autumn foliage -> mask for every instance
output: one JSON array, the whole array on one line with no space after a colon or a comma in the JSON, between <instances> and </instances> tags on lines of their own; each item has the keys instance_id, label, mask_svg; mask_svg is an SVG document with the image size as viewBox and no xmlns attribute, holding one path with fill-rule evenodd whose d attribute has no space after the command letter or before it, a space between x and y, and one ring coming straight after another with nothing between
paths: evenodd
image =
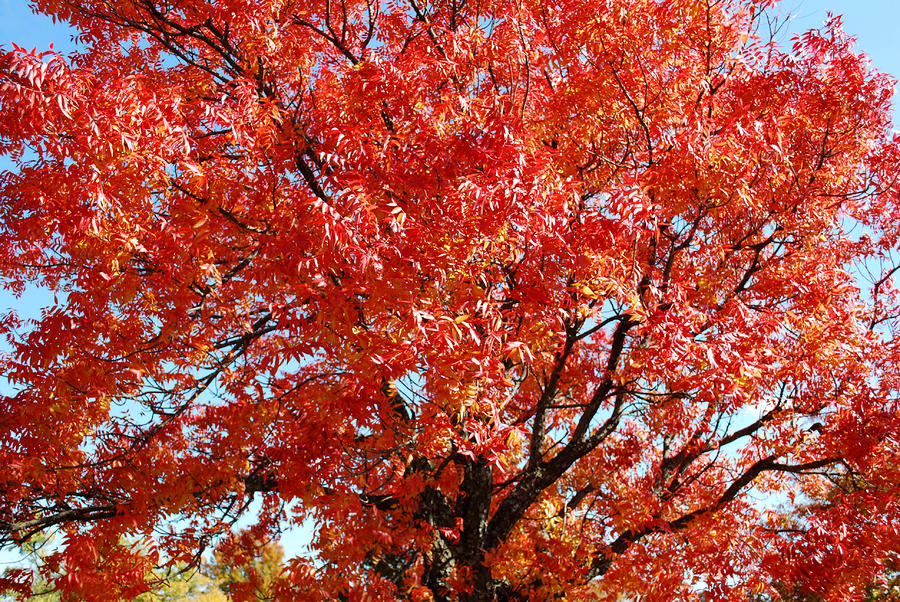
<instances>
[{"instance_id":1,"label":"autumn foliage","mask_svg":"<svg viewBox=\"0 0 900 602\"><path fill-rule=\"evenodd\" d=\"M0 278L11 293L40 290L53 299L35 321L2 313L4 394L0 426L0 543L14 547L38 532L61 530L66 542L45 559L65 595L88 600L127 599L148 590L155 565L195 563L208 548L234 565L289 525L314 524L313 553L293 558L268 586L278 600L611 600L622 594L653 600L735 600L775 593L778 582L833 600L855 600L896 561L900 545L900 445L897 259L900 152L890 124L891 79L871 69L835 20L780 47L769 39L770 2L742 0L36 0L37 8L76 27L80 51L67 56L12 47L0 53L0 147L8 168L0 177ZM4 580L27 593L29 575L13 571Z\"/></svg>"}]
</instances>

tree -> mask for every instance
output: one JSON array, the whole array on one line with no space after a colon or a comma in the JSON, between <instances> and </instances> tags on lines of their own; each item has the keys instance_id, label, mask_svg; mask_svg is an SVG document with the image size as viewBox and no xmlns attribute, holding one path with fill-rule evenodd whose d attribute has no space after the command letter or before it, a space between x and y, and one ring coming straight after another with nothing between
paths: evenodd
<instances>
[{"instance_id":1,"label":"tree","mask_svg":"<svg viewBox=\"0 0 900 602\"><path fill-rule=\"evenodd\" d=\"M67 57L13 47L0 58L0 145L13 164L0 183L0 270L6 289L19 294L37 285L55 297L35 322L4 314L6 395L0 440L3 543L13 545L49 528L65 531L67 543L48 558L78 576L58 585L87 600L145 589L146 572L119 543L123 538L150 537L150 563L193 563L210 544L232 554L238 517L254 524L243 542L267 542L286 526L310 519L316 526L310 557L292 560L271 587L277 599L537 600L617 597L734 599L802 578L832 599L858 599L900 545L897 315L898 147L889 118L892 80L873 71L835 20L781 48L766 35L770 1L376 0L36 0L36 8L77 28L82 50ZM775 505L804 504L827 488L827 478L852 478L865 485L809 512L801 526L783 524Z\"/></svg>"},{"instance_id":2,"label":"tree","mask_svg":"<svg viewBox=\"0 0 900 602\"><path fill-rule=\"evenodd\" d=\"M284 569L284 550L279 544L270 542L247 541L242 537L230 546L226 546L216 554L213 562L207 564L204 571L218 586L219 590L230 596L229 599L276 600L276 590L279 578Z\"/></svg>"},{"instance_id":3,"label":"tree","mask_svg":"<svg viewBox=\"0 0 900 602\"><path fill-rule=\"evenodd\" d=\"M152 589L129 599L138 602L225 602L232 598L226 597L226 593L236 593L241 590L256 600L272 600L271 585L283 569L283 549L277 544L269 542L252 546L257 555L245 553L227 558L220 554L212 562L200 561L198 567L179 565L168 566L165 572L151 572L145 577ZM39 600L43 602L59 602L62 598L58 585L67 581L68 573L65 566L58 566L48 572L48 564L45 559L49 545L45 537L37 536L31 541L24 543L22 547L28 561L28 567L7 568L4 573L8 581L17 584L4 591L0 589L0 600L9 601L16 599L16 594L29 596L29 600ZM40 574L32 581L30 591L22 592L20 575L28 572ZM98 565L102 565L107 560L101 558Z\"/></svg>"},{"instance_id":4,"label":"tree","mask_svg":"<svg viewBox=\"0 0 900 602\"><path fill-rule=\"evenodd\" d=\"M799 558L790 569L789 577L793 581L774 583L775 595L767 593L754 596L753 600L760 602L779 600L794 602L821 602L825 599L838 597L829 593L835 583L828 574L816 569L816 565L822 564L823 554L819 553L807 558ZM853 502L853 496L847 496L865 489L870 486L857 475L842 474L831 478L831 487L809 503L792 507L790 513L781 519L783 526L796 531L810 527L809 519L815 521L820 511ZM886 602L900 600L900 558L896 547L880 550L879 564L884 568L866 587L864 599L868 602L878 600ZM852 524L861 520L865 522L867 515L864 511L850 516L839 525L845 531L858 532L866 528L866 524Z\"/></svg>"}]
</instances>

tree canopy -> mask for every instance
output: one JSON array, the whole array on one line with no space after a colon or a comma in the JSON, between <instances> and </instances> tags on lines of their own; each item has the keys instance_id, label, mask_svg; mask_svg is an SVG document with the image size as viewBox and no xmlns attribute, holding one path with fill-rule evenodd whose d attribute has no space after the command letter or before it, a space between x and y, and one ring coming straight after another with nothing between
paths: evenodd
<instances>
[{"instance_id":1,"label":"tree canopy","mask_svg":"<svg viewBox=\"0 0 900 602\"><path fill-rule=\"evenodd\" d=\"M41 288L54 298L34 321L4 312L3 399L0 423L0 545L16 546L41 532L61 530L66 540L46 560L63 595L91 601L145 593L155 566L195 564L208 547L232 565L290 525L315 524L310 555L293 558L266 585L282 600L584 600L629 595L663 600L777 595L782 582L827 599L854 600L895 564L900 546L900 443L897 261L900 148L890 120L892 81L857 54L837 18L781 47L768 35L772 1L743 0L35 0L35 8L75 27L79 50L66 56L15 47L0 52L0 151L8 162L0 180L0 280L11 294ZM29 574L12 572L3 583L30 593Z\"/></svg>"}]
</instances>

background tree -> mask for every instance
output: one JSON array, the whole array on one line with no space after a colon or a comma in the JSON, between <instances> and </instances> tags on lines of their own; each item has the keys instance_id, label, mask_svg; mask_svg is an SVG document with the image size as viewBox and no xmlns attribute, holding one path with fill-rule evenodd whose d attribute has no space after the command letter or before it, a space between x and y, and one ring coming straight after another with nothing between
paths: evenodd
<instances>
[{"instance_id":1,"label":"background tree","mask_svg":"<svg viewBox=\"0 0 900 602\"><path fill-rule=\"evenodd\" d=\"M17 596L30 595L45 602L59 602L60 597L48 580L44 577L34 579L32 573L40 567L46 568L46 564L43 560L49 537L42 533L36 535L26 542L22 542L18 549L22 555L20 564L25 566L6 567L3 572L3 576L6 587L0 591L0 599L6 601L15 600Z\"/></svg>"},{"instance_id":2,"label":"background tree","mask_svg":"<svg viewBox=\"0 0 900 602\"><path fill-rule=\"evenodd\" d=\"M134 598L134 602L226 602L230 600L222 590L217 582L212 579L202 570L194 567L174 566L171 574L164 577L161 584L155 587L153 591L143 593Z\"/></svg>"},{"instance_id":3,"label":"background tree","mask_svg":"<svg viewBox=\"0 0 900 602\"><path fill-rule=\"evenodd\" d=\"M145 562L192 563L210 543L229 553L231 527L259 499L250 541L267 542L285 525L314 520L313 555L291 561L271 588L280 599L574 599L643 592L650 597L732 599L795 578L800 566L829 578L821 593L835 599L860 598L898 544L898 361L897 337L898 148L889 119L892 80L869 69L836 22L799 37L789 52L757 35L769 1L373 0L37 0L36 7L77 27L82 51L67 57L12 48L0 57L0 149L15 165L0 181L0 273L7 289L21 294L30 284L54 291L55 301L32 323L5 313L0 323L11 345L1 368L11 387L0 420L0 533L10 546L52 527L66 531L65 544L45 559L78 576L59 584L71 595L103 600L147 589ZM841 475L864 485L808 513L801 528L786 529L767 501L806 502ZM153 542L140 557L120 543L126 535Z\"/></svg>"},{"instance_id":4,"label":"background tree","mask_svg":"<svg viewBox=\"0 0 900 602\"><path fill-rule=\"evenodd\" d=\"M251 533L249 541L246 534L227 545L219 548L212 561L204 566L203 571L229 599L273 600L277 599L276 590L280 576L284 569L284 550L278 543L255 541Z\"/></svg>"}]
</instances>

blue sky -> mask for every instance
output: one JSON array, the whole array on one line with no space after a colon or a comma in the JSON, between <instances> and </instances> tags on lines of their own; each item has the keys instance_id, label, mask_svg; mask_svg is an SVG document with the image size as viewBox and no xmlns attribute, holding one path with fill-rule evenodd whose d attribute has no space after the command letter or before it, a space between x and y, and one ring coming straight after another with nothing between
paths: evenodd
<instances>
[{"instance_id":1,"label":"blue sky","mask_svg":"<svg viewBox=\"0 0 900 602\"><path fill-rule=\"evenodd\" d=\"M779 10L788 10L794 15L791 29L796 32L819 26L824 22L828 11L841 15L845 30L857 38L858 48L867 54L877 69L891 74L896 78L900 78L900 32L897 27L900 22L900 2L893 0L784 0Z\"/></svg>"}]
</instances>

